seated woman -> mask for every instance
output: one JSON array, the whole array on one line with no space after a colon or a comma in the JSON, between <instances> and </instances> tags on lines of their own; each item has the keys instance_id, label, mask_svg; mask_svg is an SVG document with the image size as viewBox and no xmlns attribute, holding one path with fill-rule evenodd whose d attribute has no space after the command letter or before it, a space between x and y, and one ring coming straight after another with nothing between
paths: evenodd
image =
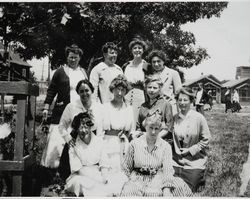
<instances>
[{"instance_id":1,"label":"seated woman","mask_svg":"<svg viewBox=\"0 0 250 199\"><path fill-rule=\"evenodd\" d=\"M155 197L164 196L191 196L192 192L182 179L174 177L174 170L172 164L172 153L171 146L166 142L158 136L161 130L162 124L161 119L161 115L157 112L145 118L144 124L145 122L146 133L140 137L131 141L128 151L122 164L122 167L129 179L129 181L125 183L120 196L134 197L132 196L143 196L150 197L157 196Z\"/></svg>"},{"instance_id":2,"label":"seated woman","mask_svg":"<svg viewBox=\"0 0 250 199\"><path fill-rule=\"evenodd\" d=\"M118 75L111 83L109 87L114 96L110 102L103 104L102 112L103 110L100 128L97 129L97 135L103 137L105 143L105 147L107 151L111 168L109 172L109 176L114 185L113 191L119 194L124 183L127 179L125 174L121 170L121 160L126 152L128 141L127 137L130 132L134 130L134 126L133 111L132 106L125 103L124 98L125 94L130 90L130 86L127 80L124 75Z\"/></svg>"},{"instance_id":3,"label":"seated woman","mask_svg":"<svg viewBox=\"0 0 250 199\"><path fill-rule=\"evenodd\" d=\"M161 128L160 137L164 138L165 139L170 139L172 138L173 118L172 111L172 107L170 103L166 100L162 94L161 90L163 85L161 78L157 75L152 75L147 78L145 82L146 91L147 97L146 102L142 104L140 108L136 126L136 130L137 134L132 135L135 136L139 137L142 132L145 132L145 127L143 126L143 122L148 114L151 114L157 111L161 114L161 118L162 124Z\"/></svg>"},{"instance_id":4,"label":"seated woman","mask_svg":"<svg viewBox=\"0 0 250 199\"><path fill-rule=\"evenodd\" d=\"M60 120L60 122L58 128L61 135L58 139L58 140L62 139L63 140L62 144L66 143L66 144L63 149L58 170L62 179L66 179L70 174L69 162L68 151L68 144L73 145L76 137L73 137L71 133L71 124L73 120L76 115L82 112L87 112L85 111L91 112L91 113L93 117L93 121L94 125L91 128L93 132L97 130L96 129L98 125L100 120L99 121L101 110L101 105L93 100L92 96L94 91L94 88L91 83L87 80L80 80L77 85L76 87L76 91L80 98L75 101L68 104L65 109Z\"/></svg>"},{"instance_id":5,"label":"seated woman","mask_svg":"<svg viewBox=\"0 0 250 199\"><path fill-rule=\"evenodd\" d=\"M103 140L99 137L98 137L91 131L91 127L94 125L91 117L89 113L85 112L79 114L73 118L72 127L74 130L72 136L76 138L74 145L71 145L69 149L69 155L71 174L67 179L65 189L66 191L75 193L76 196L84 195L85 196L107 196L108 194L105 189L106 189L108 182L107 178L105 174L105 170L107 171L108 167L108 163L107 156L104 149Z\"/></svg>"},{"instance_id":6,"label":"seated woman","mask_svg":"<svg viewBox=\"0 0 250 199\"><path fill-rule=\"evenodd\" d=\"M173 156L174 162L175 176L181 177L190 187L192 191L196 191L199 186L204 182L204 175L206 166L207 158L207 153L208 145L210 138L210 132L206 120L204 116L198 112L191 109L191 105L194 99L194 95L191 89L187 87L180 89L180 90L176 97L180 112L174 117L174 132L173 136L174 144L174 151Z\"/></svg>"}]
</instances>

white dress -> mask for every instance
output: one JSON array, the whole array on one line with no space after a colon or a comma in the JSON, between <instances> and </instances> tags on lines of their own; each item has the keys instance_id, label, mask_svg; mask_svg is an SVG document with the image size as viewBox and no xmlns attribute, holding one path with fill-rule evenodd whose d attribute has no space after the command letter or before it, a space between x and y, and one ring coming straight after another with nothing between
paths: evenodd
<instances>
[{"instance_id":1,"label":"white dress","mask_svg":"<svg viewBox=\"0 0 250 199\"><path fill-rule=\"evenodd\" d=\"M75 147L69 149L69 156L71 172L71 175L67 178L65 188L67 191L75 193L76 197L82 194L85 196L107 196L111 193L108 192L110 183L106 184L103 183L103 178L100 170L102 166L104 168L109 168L107 157L103 143L102 138L96 136L92 133L90 142L87 146L79 137L77 137Z\"/></svg>"},{"instance_id":2,"label":"white dress","mask_svg":"<svg viewBox=\"0 0 250 199\"><path fill-rule=\"evenodd\" d=\"M41 165L51 168L56 168L59 166L61 154L65 144L65 142L68 142L71 138L70 133L72 129L71 128L71 124L75 116L81 112L85 112L86 110L83 106L79 98L72 102L67 105L61 117L60 122L58 125L50 125L50 132L47 139L48 140L43 153L41 161ZM92 102L90 109L94 118L94 125L91 130L95 130L100 120L99 118L101 109L101 105L96 102Z\"/></svg>"},{"instance_id":3,"label":"white dress","mask_svg":"<svg viewBox=\"0 0 250 199\"><path fill-rule=\"evenodd\" d=\"M139 108L141 107L141 104L145 102L145 98L143 88L139 88L133 85L138 85L138 82L144 83L145 79L145 75L143 71L143 65L147 64L146 61L142 60L142 61L138 66L134 66L132 61L130 62L129 63L126 67L124 74L129 82L131 83L133 87L126 95L125 98L127 103L128 102L133 108L134 116L135 120L137 120L139 112Z\"/></svg>"},{"instance_id":4,"label":"white dress","mask_svg":"<svg viewBox=\"0 0 250 199\"><path fill-rule=\"evenodd\" d=\"M41 160L41 165L50 168L57 168L59 165L61 154L65 143L64 140L61 135L58 128L58 124L51 124L49 129L49 133L47 136L47 142L45 148L44 148ZM76 86L79 81L87 78L85 71L78 66L75 70L71 68L66 65L64 65L64 70L67 75L68 75L70 84L70 101L73 103L78 100L79 100L79 96L75 90Z\"/></svg>"},{"instance_id":5,"label":"white dress","mask_svg":"<svg viewBox=\"0 0 250 199\"><path fill-rule=\"evenodd\" d=\"M119 194L121 190L123 185L127 180L126 176L121 170L121 161L127 149L128 145L128 141L124 134L125 142L121 142L120 138L116 135L106 135L104 131L113 130L122 130L131 132L135 129L134 124L133 114L133 110L131 106L124 103L121 109L116 108L110 103L103 104L102 113L101 125L96 134L104 138L104 142L105 148L108 155L108 158L111 169L110 168L109 174L111 181L115 185L111 189Z\"/></svg>"}]
</instances>

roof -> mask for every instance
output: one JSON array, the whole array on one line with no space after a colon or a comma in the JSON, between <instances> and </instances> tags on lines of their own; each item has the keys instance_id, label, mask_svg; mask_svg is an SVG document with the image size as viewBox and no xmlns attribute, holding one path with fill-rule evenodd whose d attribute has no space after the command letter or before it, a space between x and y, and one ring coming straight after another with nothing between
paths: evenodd
<instances>
[{"instance_id":1,"label":"roof","mask_svg":"<svg viewBox=\"0 0 250 199\"><path fill-rule=\"evenodd\" d=\"M250 78L240 78L242 79L230 80L225 83L221 85L223 86L221 87L230 87L228 88L234 87L239 84L240 84L249 79L250 79Z\"/></svg>"},{"instance_id":2,"label":"roof","mask_svg":"<svg viewBox=\"0 0 250 199\"><path fill-rule=\"evenodd\" d=\"M29 64L21 58L19 54L14 52L10 51L10 63L14 63L15 64L24 66L31 67L31 65ZM3 58L4 51L4 47L2 43L0 41L0 54Z\"/></svg>"},{"instance_id":3,"label":"roof","mask_svg":"<svg viewBox=\"0 0 250 199\"><path fill-rule=\"evenodd\" d=\"M190 85L195 83L205 78L220 86L221 86L221 83L217 78L210 74L211 75L203 75L198 78L194 79L192 79L188 80L183 83L184 86L190 86Z\"/></svg>"}]
</instances>

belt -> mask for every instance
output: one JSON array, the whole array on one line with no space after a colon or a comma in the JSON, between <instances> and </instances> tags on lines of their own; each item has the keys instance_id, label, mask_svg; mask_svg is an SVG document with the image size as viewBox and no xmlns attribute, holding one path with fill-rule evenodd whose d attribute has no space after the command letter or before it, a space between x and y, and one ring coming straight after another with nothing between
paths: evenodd
<instances>
[{"instance_id":1,"label":"belt","mask_svg":"<svg viewBox=\"0 0 250 199\"><path fill-rule=\"evenodd\" d=\"M146 167L148 168L144 168L140 167L142 168L134 168L133 170L140 174L145 175L156 175L158 170L159 169L151 168Z\"/></svg>"},{"instance_id":2,"label":"belt","mask_svg":"<svg viewBox=\"0 0 250 199\"><path fill-rule=\"evenodd\" d=\"M118 136L119 132L123 131L121 130L116 130L112 129L110 130L105 130L105 135L107 135Z\"/></svg>"}]
</instances>

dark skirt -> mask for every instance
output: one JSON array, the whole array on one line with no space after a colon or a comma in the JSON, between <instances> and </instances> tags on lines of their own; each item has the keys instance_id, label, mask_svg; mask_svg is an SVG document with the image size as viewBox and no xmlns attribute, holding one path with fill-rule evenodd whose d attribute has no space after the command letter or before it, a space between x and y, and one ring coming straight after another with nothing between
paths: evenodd
<instances>
[{"instance_id":1,"label":"dark skirt","mask_svg":"<svg viewBox=\"0 0 250 199\"><path fill-rule=\"evenodd\" d=\"M205 170L203 169L184 169L180 167L176 167L174 166L175 173L174 176L182 178L189 186L192 191L195 192L197 191L200 186L204 186L205 184Z\"/></svg>"}]
</instances>

